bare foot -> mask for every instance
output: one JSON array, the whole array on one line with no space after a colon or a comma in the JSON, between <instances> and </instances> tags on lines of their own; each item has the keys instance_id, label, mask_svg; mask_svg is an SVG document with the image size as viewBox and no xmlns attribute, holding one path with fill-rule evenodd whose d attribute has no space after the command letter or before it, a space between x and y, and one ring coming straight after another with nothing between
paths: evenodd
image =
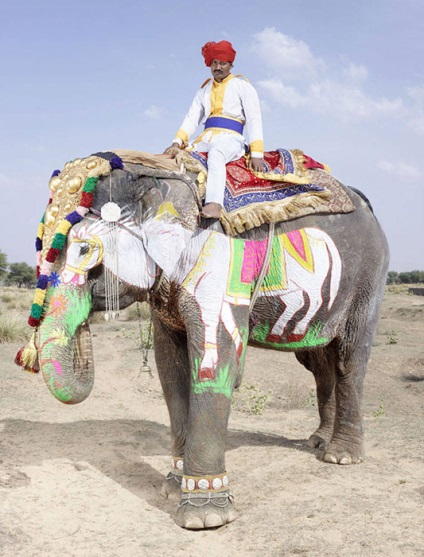
<instances>
[{"instance_id":1,"label":"bare foot","mask_svg":"<svg viewBox=\"0 0 424 557\"><path fill-rule=\"evenodd\" d=\"M221 215L222 207L219 203L211 202L206 204L203 208L201 212L201 215L205 218L213 218L218 219Z\"/></svg>"}]
</instances>

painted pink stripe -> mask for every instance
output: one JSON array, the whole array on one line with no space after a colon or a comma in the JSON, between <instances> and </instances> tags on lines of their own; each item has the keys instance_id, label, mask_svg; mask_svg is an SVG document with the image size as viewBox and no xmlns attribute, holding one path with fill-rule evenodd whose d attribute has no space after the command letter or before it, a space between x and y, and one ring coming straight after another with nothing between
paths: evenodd
<instances>
[{"instance_id":1,"label":"painted pink stripe","mask_svg":"<svg viewBox=\"0 0 424 557\"><path fill-rule=\"evenodd\" d=\"M257 278L260 273L265 256L268 240L264 240L260 241L246 241L245 243L243 255L243 262L241 272L241 281L248 284Z\"/></svg>"},{"instance_id":2,"label":"painted pink stripe","mask_svg":"<svg viewBox=\"0 0 424 557\"><path fill-rule=\"evenodd\" d=\"M63 371L60 362L56 360L52 360L52 364L54 367L57 374L62 375L63 373Z\"/></svg>"},{"instance_id":3,"label":"painted pink stripe","mask_svg":"<svg viewBox=\"0 0 424 557\"><path fill-rule=\"evenodd\" d=\"M288 237L291 243L297 252L301 257L304 261L306 258L305 248L302 236L299 230L294 230L296 231L289 232L287 233L287 237Z\"/></svg>"}]
</instances>

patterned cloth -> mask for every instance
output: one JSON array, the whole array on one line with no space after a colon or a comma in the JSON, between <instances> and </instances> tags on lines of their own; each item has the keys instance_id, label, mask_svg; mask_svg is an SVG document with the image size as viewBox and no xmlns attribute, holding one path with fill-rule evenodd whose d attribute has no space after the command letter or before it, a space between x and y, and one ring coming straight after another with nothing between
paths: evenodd
<instances>
[{"instance_id":1,"label":"patterned cloth","mask_svg":"<svg viewBox=\"0 0 424 557\"><path fill-rule=\"evenodd\" d=\"M278 149L264 154L264 173L252 173L248 168L245 156L227 165L227 181L224 202L224 209L221 222L226 232L232 236L266 223L283 221L318 212L325 213L352 212L355 208L347 195L332 176L324 170L325 166L304 155L301 150ZM207 169L207 157L201 153L190 154Z\"/></svg>"}]
</instances>

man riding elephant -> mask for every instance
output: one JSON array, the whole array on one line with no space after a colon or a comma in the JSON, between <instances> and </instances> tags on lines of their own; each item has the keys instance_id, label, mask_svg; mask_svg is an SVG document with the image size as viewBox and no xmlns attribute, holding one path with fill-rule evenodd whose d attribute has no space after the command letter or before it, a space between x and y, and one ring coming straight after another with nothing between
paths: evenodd
<instances>
[{"instance_id":1,"label":"man riding elephant","mask_svg":"<svg viewBox=\"0 0 424 557\"><path fill-rule=\"evenodd\" d=\"M236 53L230 42L224 40L217 43L209 42L203 46L202 51L206 65L211 68L213 80L209 79L205 82L197 93L185 118L171 146L163 152L174 158L179 150L186 147L195 151L208 153L208 173L205 204L201 215L206 218L219 218L223 205L226 177L225 164L238 159L245 154L246 147L243 129L246 125L250 143L250 169L257 172L262 172L263 140L261 111L257 93L253 86L241 75L234 76L231 72ZM204 131L189 145L189 139L202 121L204 125Z\"/></svg>"}]
</instances>

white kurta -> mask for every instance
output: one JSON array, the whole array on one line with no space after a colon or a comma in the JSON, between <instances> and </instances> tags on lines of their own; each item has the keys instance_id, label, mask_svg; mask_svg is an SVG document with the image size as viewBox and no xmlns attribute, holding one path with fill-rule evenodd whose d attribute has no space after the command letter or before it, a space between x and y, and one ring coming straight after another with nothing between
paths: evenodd
<instances>
[{"instance_id":1,"label":"white kurta","mask_svg":"<svg viewBox=\"0 0 424 557\"><path fill-rule=\"evenodd\" d=\"M206 203L216 202L222 205L224 196L226 175L225 164L241 157L245 152L245 146L246 140L243 134L225 128L217 127L205 129L190 145L189 140L201 123L203 124L211 117L225 118L240 123L245 127L249 140L251 156L256 157L263 157L263 144L262 121L259 99L255 89L243 76L235 76L231 74L220 83L213 80L208 81L197 93L179 130L174 141L200 152L208 152L208 177L206 187Z\"/></svg>"}]
</instances>

